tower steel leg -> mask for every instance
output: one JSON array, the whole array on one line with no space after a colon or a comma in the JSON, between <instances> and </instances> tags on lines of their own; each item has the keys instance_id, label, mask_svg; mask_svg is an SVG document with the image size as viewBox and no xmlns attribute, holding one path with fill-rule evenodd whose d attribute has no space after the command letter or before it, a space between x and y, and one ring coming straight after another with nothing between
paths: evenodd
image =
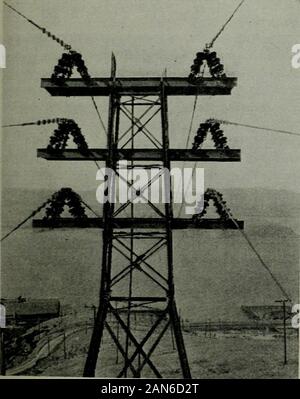
<instances>
[{"instance_id":1,"label":"tower steel leg","mask_svg":"<svg viewBox=\"0 0 300 399\"><path fill-rule=\"evenodd\" d=\"M175 301L175 296L173 266L173 239L171 223L173 218L172 193L171 184L171 178L168 174L168 182L165 181L166 187L165 194L169 189L169 197L165 204L166 220L167 246L168 277L170 310L170 317L173 329L180 361L183 377L188 379L191 378L190 369L186 353L182 332ZM165 89L163 79L161 85L161 112L162 134L164 159L163 163L165 168L170 171L171 167L170 161L168 153L169 145L168 122L168 110L167 97L165 93Z\"/></svg>"},{"instance_id":2,"label":"tower steel leg","mask_svg":"<svg viewBox=\"0 0 300 399\"><path fill-rule=\"evenodd\" d=\"M112 250L112 240L113 236L112 219L114 208L114 202L106 201L103 206L103 220L104 226L102 236L103 243L102 256L102 269L98 311L96 317L96 321L94 326L83 374L86 377L94 377L99 352L109 305L111 272ZM116 163L114 156L114 120L117 101L115 95L111 93L109 103L109 114L107 138L107 145L109 156L106 164L106 168L115 169ZM108 195L110 195L112 187L108 191Z\"/></svg>"},{"instance_id":3,"label":"tower steel leg","mask_svg":"<svg viewBox=\"0 0 300 399\"><path fill-rule=\"evenodd\" d=\"M165 283L165 295L166 307L163 313L149 329L144 338L139 342L134 335L130 321L130 311L133 296L131 283L133 269L140 265L149 265L146 261L147 253L137 256L133 248L133 242L135 231L131 228L129 233L130 239L130 255L123 254L130 262L130 267L123 270L117 279L126 277L129 273L130 283L128 297L124 297L127 304L127 323L123 322L118 309L111 306L111 292L116 276L112 279L111 275L112 267L112 248L119 250L113 243L114 238L113 229L113 222L118 211L114 212L114 203L109 201L104 204L103 211L103 232L102 271L99 304L83 376L94 377L104 329L106 327L113 340L124 359L124 368L118 375L126 377L128 368L132 373L134 377L139 377L143 367L147 364L157 377L162 377L150 358L154 350L161 340L168 328L173 330L183 378L191 378L190 370L185 349L181 327L174 296L173 251L172 223L173 219L172 191L170 177L165 178L165 193L168 199L165 201L164 226L165 243L167 252L167 275L165 279L158 271L155 278L143 269L144 274L157 283L159 287L164 288ZM109 156L106 162L106 167L115 170L117 166L116 154L118 146L119 124L121 105L120 97L115 96L112 92L110 96L107 146ZM167 97L165 93L164 84L162 80L160 90L160 101L162 140L162 148L163 154L162 165L166 170L170 170L168 123ZM125 334L125 349L119 338L114 332L114 327L109 325L107 319L108 310L112 313ZM131 100L131 116L132 122L131 141L131 150L134 151L133 133L134 115L134 96ZM144 346L155 333L156 337L155 342L148 353L144 351ZM162 245L155 245L147 252L154 253ZM142 356L142 363L136 367L133 362ZM129 354L130 343L135 347L133 353ZM157 329L161 323L165 324L160 333ZM131 204L131 217L134 218L133 204ZM163 279L162 283L155 279L159 277ZM108 196L113 188L109 187ZM116 242L120 245L121 241L117 239ZM140 297L147 302L147 298ZM131 168L135 167L132 161ZM126 249L126 244L122 247Z\"/></svg>"}]
</instances>

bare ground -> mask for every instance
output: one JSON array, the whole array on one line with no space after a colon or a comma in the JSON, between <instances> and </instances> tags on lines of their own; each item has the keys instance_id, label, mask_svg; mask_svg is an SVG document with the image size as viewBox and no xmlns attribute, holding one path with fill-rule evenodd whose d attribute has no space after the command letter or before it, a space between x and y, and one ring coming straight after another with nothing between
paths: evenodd
<instances>
[{"instance_id":1,"label":"bare ground","mask_svg":"<svg viewBox=\"0 0 300 399\"><path fill-rule=\"evenodd\" d=\"M262 379L277 378L298 378L298 339L294 332L288 338L288 364L283 366L283 344L281 336L276 335L221 333L210 336L204 336L204 333L200 332L195 334L185 333L184 337L193 378L224 379L241 379L258 378ZM67 359L64 359L63 348L59 347L46 359L40 361L27 375L66 376L82 376L85 359L90 337L90 331L82 331L76 336L70 337L67 342ZM172 347L170 336L166 335L154 353L151 359L165 377L176 378L181 378L180 368L176 351ZM105 350L101 351L96 373L96 377L115 377L122 368L122 356L118 353L118 364L116 364L117 356L116 348L108 336L104 336ZM150 369L145 367L142 377L155 377Z\"/></svg>"}]
</instances>

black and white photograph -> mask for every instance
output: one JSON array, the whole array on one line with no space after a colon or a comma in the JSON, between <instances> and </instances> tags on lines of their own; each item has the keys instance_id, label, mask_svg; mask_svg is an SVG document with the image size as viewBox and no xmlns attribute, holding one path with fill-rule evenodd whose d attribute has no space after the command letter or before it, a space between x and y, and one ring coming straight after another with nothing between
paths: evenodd
<instances>
[{"instance_id":1,"label":"black and white photograph","mask_svg":"<svg viewBox=\"0 0 300 399\"><path fill-rule=\"evenodd\" d=\"M47 378L145 379L156 383L156 379L213 380L299 379L299 348L300 302L299 298L300 172L300 0L4 0L0 4L1 209L0 330L0 379ZM165 381L155 393L177 393ZM117 387L109 384L102 393L120 393ZM130 385L123 398L134 395Z\"/></svg>"}]
</instances>

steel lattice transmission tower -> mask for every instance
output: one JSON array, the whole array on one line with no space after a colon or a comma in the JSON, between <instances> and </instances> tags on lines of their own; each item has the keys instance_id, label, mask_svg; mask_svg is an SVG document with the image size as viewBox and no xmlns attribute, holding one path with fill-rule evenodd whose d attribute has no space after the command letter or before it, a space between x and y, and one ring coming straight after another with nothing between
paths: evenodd
<instances>
[{"instance_id":1,"label":"steel lattice transmission tower","mask_svg":"<svg viewBox=\"0 0 300 399\"><path fill-rule=\"evenodd\" d=\"M191 378L191 374L184 343L181 326L175 299L175 287L173 271L173 229L199 228L206 229L219 228L236 229L236 225L230 220L212 219L204 219L200 225L195 225L189 218L174 218L173 210L171 184L167 184L170 202L165 204L163 211L148 200L148 204L155 213L156 217L136 217L134 202L118 207L112 202L106 202L103 207L103 218L88 218L83 225L70 218L59 219L56 227L86 227L103 229L102 239L103 241L99 305L84 370L84 376L95 376L97 361L102 344L103 332L107 330L124 361L119 366L118 377L127 376L140 377L145 367L149 368L156 377L162 377L162 373L152 359L154 351L162 340L172 335L165 336L169 329L174 336L183 378ZM38 149L38 156L51 160L105 161L106 168L112 169L119 173L119 160L127 160L131 169L140 166L139 161L147 162L147 167L151 167L149 162L156 161L153 166L170 169L172 161L231 162L240 161L240 150L214 149L193 151L182 149L173 149L169 147L168 96L199 95L230 95L237 78L204 78L196 85L189 83L187 78L116 78L116 60L112 57L111 78L94 78L89 86L81 79L68 79L65 85L59 86L52 83L50 79L42 79L42 85L52 96L109 96L109 111L107 135L107 149L90 149L92 157L84 155L76 150L68 149L61 155L49 154L46 149ZM143 309L143 315L152 314L152 323L145 323L142 337L137 337L137 332L132 323L132 313L134 309ZM134 273L137 271L153 284L152 295L146 295L140 287L139 294L135 293L136 288L133 283ZM146 125L156 116L160 117L160 138L153 135ZM152 148L137 148L134 142L138 133L146 137ZM166 265L162 265L163 260L157 261L154 266L149 258L163 249ZM123 113L130 121L130 127L123 134L120 120ZM117 270L114 258L117 252L127 263ZM128 291L124 296L119 283L129 280ZM34 227L48 227L46 220L34 220ZM145 122L141 120L151 109L156 111ZM139 248L146 247L141 253L137 253L135 240L139 240ZM131 216L117 216L129 210ZM145 107L146 111L139 115L140 107ZM244 222L238 221L238 225L242 228Z\"/></svg>"}]
</instances>

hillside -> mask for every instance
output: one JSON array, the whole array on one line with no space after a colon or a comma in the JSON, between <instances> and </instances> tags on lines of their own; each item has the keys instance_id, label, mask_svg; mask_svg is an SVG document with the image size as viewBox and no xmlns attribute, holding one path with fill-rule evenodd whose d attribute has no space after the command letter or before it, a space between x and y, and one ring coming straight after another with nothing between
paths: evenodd
<instances>
[{"instance_id":1,"label":"hillside","mask_svg":"<svg viewBox=\"0 0 300 399\"><path fill-rule=\"evenodd\" d=\"M271 304L282 295L253 254L238 231L198 231L174 232L174 264L178 305L184 318L195 320L219 319L234 320L244 318L239 306L244 305ZM29 222L24 227L2 244L2 295L12 297L20 295L34 297L59 297L63 302L76 304L80 307L87 303L97 303L100 272L101 246L101 235L95 230L32 230ZM294 299L298 297L299 277L299 194L266 190L233 190L223 189L224 196L236 217L245 220L245 230L267 263ZM51 192L41 191L11 190L3 193L2 212L3 233L16 224L49 197ZM136 289L145 292L153 292L153 285L143 281L138 273L136 279ZM94 207L100 209L93 192L82 193L83 198ZM151 264L163 267L164 255L162 251L151 259ZM121 257L115 257L115 265L119 268L125 265Z\"/></svg>"}]
</instances>

